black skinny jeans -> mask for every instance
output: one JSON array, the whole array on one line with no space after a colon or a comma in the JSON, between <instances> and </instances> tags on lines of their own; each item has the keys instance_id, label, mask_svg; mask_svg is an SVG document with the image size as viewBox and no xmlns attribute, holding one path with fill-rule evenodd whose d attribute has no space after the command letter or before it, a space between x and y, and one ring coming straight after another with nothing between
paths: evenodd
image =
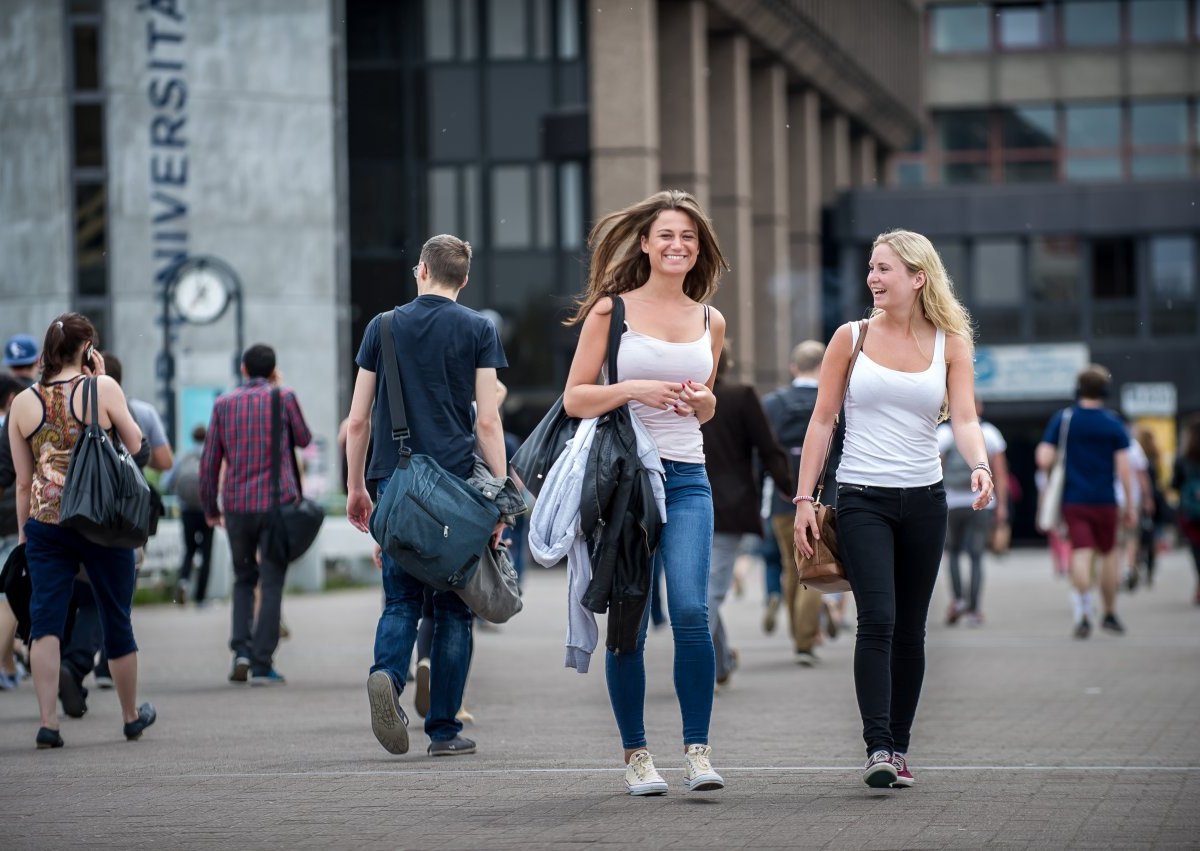
<instances>
[{"instance_id":1,"label":"black skinny jeans","mask_svg":"<svg viewBox=\"0 0 1200 851\"><path fill-rule=\"evenodd\" d=\"M924 640L928 610L943 551L947 528L947 509L944 488L940 482L926 487L898 488L839 484L837 508L838 544L858 609L858 627L854 663L855 684L868 755L880 749L906 753L925 670Z\"/></svg>"}]
</instances>

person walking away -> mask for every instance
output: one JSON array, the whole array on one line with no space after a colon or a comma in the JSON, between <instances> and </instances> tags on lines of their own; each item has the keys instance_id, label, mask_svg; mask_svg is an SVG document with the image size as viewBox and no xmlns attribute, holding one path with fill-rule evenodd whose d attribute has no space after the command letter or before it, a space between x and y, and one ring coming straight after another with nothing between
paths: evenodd
<instances>
[{"instance_id":1,"label":"person walking away","mask_svg":"<svg viewBox=\"0 0 1200 851\"><path fill-rule=\"evenodd\" d=\"M837 525L839 551L859 611L853 676L868 756L862 777L869 787L912 786L916 781L906 759L925 670L924 643L928 610L941 559L947 527L946 499L937 447L936 425L950 415L957 447L972 468L973 509L982 510L993 499L993 477L975 410L971 322L934 247L925 236L898 229L881 234L873 244L866 281L873 303L869 322L844 324L835 332L823 359L816 406L805 438L796 499L795 546L808 558L820 533L813 497L856 344L863 342L845 394L845 443L838 469Z\"/></svg>"},{"instance_id":2,"label":"person walking away","mask_svg":"<svg viewBox=\"0 0 1200 851\"><path fill-rule=\"evenodd\" d=\"M287 566L258 555L261 547L264 551L273 502L272 471L272 392L280 383L275 351L268 345L258 344L250 346L242 355L241 370L246 383L216 400L201 457L200 494L208 526L225 525L231 551L234 579L230 649L234 655L230 681L255 686L283 685L287 680L274 668L274 655L279 642L282 595ZM282 433L277 438L282 459L279 464L279 504L297 501L302 493L290 460L295 447L306 447L312 438L293 390L280 386ZM255 587L261 583L261 602L255 615Z\"/></svg>"},{"instance_id":3,"label":"person walking away","mask_svg":"<svg viewBox=\"0 0 1200 851\"><path fill-rule=\"evenodd\" d=\"M1163 531L1170 521L1170 508L1164 493L1162 483L1163 458L1153 431L1147 428L1137 430L1136 439L1147 459L1147 470L1146 483L1151 497L1148 515L1142 518L1139 554L1134 571L1128 578L1130 592L1135 590L1142 580L1140 567L1144 566L1144 581L1148 588L1152 586L1157 563L1158 550Z\"/></svg>"},{"instance_id":4,"label":"person walking away","mask_svg":"<svg viewBox=\"0 0 1200 851\"><path fill-rule=\"evenodd\" d=\"M1091 633L1092 590L1097 571L1104 609L1102 628L1117 635L1126 630L1115 614L1119 578L1116 541L1119 523L1133 527L1137 518L1137 504L1133 489L1133 473L1129 456L1130 440L1121 419L1104 405L1111 389L1111 375L1105 367L1092 364L1077 376L1076 400L1066 426L1065 481L1062 496L1062 516L1072 550L1071 571L1074 637L1085 640ZM1055 463L1065 410L1053 415L1035 452L1036 466L1048 474ZM1113 478L1118 478L1124 495L1124 510L1119 514Z\"/></svg>"},{"instance_id":5,"label":"person walking away","mask_svg":"<svg viewBox=\"0 0 1200 851\"><path fill-rule=\"evenodd\" d=\"M788 616L796 663L808 668L817 663L815 648L819 638L823 596L820 592L803 586L799 580L795 562L793 541L795 508L789 496L795 490L775 488L771 520L783 567L783 597ZM792 377L790 384L767 395L762 402L771 426L789 454L791 467L798 470L804 441L818 395L818 376L826 346L817 340L805 340L795 346L791 354L789 367ZM840 456L843 430L840 426L834 442L824 493L831 504L836 493L836 459ZM836 634L838 616L830 610L831 634Z\"/></svg>"},{"instance_id":6,"label":"person walking away","mask_svg":"<svg viewBox=\"0 0 1200 851\"><path fill-rule=\"evenodd\" d=\"M795 488L787 455L777 441L753 387L730 379L729 372L734 366L727 339L718 364L712 392L716 399L716 414L701 426L705 457L705 469L711 486L715 520L707 597L709 624L714 648L716 685L722 687L728 683L737 665L737 653L731 646L720 612L733 581L735 563L745 536L760 537L763 525L759 516L760 488L755 472L756 459L769 474L777 490L790 494Z\"/></svg>"},{"instance_id":7,"label":"person walking away","mask_svg":"<svg viewBox=\"0 0 1200 851\"><path fill-rule=\"evenodd\" d=\"M207 428L203 424L195 426L192 432L193 448L180 457L163 481L164 488L178 499L183 538L184 553L174 594L175 603L182 606L188 601L189 596L198 608L207 604L206 592L211 566L213 528L206 523L200 487L200 474L202 453L207 436ZM198 554L200 562L194 583L191 578Z\"/></svg>"},{"instance_id":8,"label":"person walking away","mask_svg":"<svg viewBox=\"0 0 1200 851\"><path fill-rule=\"evenodd\" d=\"M29 385L7 372L0 372L0 450L0 499L0 567L4 564L10 554L17 545L19 539L16 506L16 495L14 487L16 477L8 444L8 436L4 426L10 406L16 395ZM23 674L15 657L15 634L18 623L0 587L0 691L17 688Z\"/></svg>"},{"instance_id":9,"label":"person walking away","mask_svg":"<svg viewBox=\"0 0 1200 851\"><path fill-rule=\"evenodd\" d=\"M1171 487L1179 492L1178 520L1181 531L1190 547L1197 576L1197 587L1194 599L1195 605L1200 606L1200 416L1192 416L1187 425L1181 452L1175 462Z\"/></svg>"},{"instance_id":10,"label":"person walking away","mask_svg":"<svg viewBox=\"0 0 1200 851\"><path fill-rule=\"evenodd\" d=\"M131 549L98 545L59 525L63 487L72 448L83 432L86 412L79 388L88 375L96 375L100 425L128 446L140 444L141 434L118 384L104 374L104 360L96 350L96 332L90 321L79 313L65 313L52 322L45 335L40 383L15 397L8 419L10 444L17 473L18 519L32 583L31 614L31 665L41 718L36 744L39 749L62 747L57 710L60 681L60 648L73 589L80 564L88 576L100 610L104 642L120 702L126 739L135 740L157 719L152 703L137 704L137 649L130 618L135 580L134 554Z\"/></svg>"},{"instance_id":11,"label":"person walking away","mask_svg":"<svg viewBox=\"0 0 1200 851\"><path fill-rule=\"evenodd\" d=\"M706 471L702 424L714 417L716 365L724 340L725 318L708 304L726 264L709 219L693 197L682 191L664 191L601 219L590 232L591 259L586 290L570 323L582 326L563 396L567 415L593 419L626 404L653 437L665 469L666 519L656 559L663 564L669 620L675 646L674 683L683 719L684 786L693 792L724 788L724 781L712 767L709 734L715 676L715 661L707 606L709 569L714 522L712 494ZM645 678L644 650L650 607L646 606L634 653L606 653L606 683L624 750L626 791L635 796L666 793L668 787L654 766L644 727ZM617 357L618 384L606 384L602 369L605 362L613 294L622 296L627 320Z\"/></svg>"},{"instance_id":12,"label":"person walking away","mask_svg":"<svg viewBox=\"0 0 1200 851\"><path fill-rule=\"evenodd\" d=\"M955 625L962 617L969 626L982 626L983 616L980 605L983 583L984 552L993 528L1009 522L1007 444L999 430L992 424L982 419L983 403L976 399L976 411L984 438L988 462L995 477L995 499L981 512L972 507L976 495L971 489L972 469L955 449L953 427L948 423L939 424L937 434L948 512L948 527L946 545L947 564L953 597L946 615L946 625ZM964 590L960 566L961 558L965 551L970 561L969 583Z\"/></svg>"},{"instance_id":13,"label":"person walking away","mask_svg":"<svg viewBox=\"0 0 1200 851\"><path fill-rule=\"evenodd\" d=\"M494 323L457 301L470 276L471 246L453 235L443 234L428 239L413 270L418 297L393 311L390 328L377 316L368 325L356 358L358 370L347 428L348 487L347 514L353 526L368 534L373 491L382 496L398 463L398 444L392 440L388 394L396 391L385 382L381 335L393 335L410 435L405 444L413 453L429 455L448 472L467 480L473 470L476 448L494 476L505 478L507 467L502 426L497 401L497 370L508 365ZM384 748L393 754L406 754L410 745L406 717L398 698L405 686L428 585L409 575L385 552L382 557L385 605L377 627L373 662L367 682L373 733ZM434 626L429 668L430 698L424 724L430 756L453 756L475 753L477 743L461 735L462 723L456 716L463 699L469 663L473 614L454 591L432 592ZM493 533L493 544L506 527L499 522ZM367 466L367 447L373 432L375 436ZM472 420L472 401L478 412Z\"/></svg>"},{"instance_id":14,"label":"person walking away","mask_svg":"<svg viewBox=\"0 0 1200 851\"><path fill-rule=\"evenodd\" d=\"M1132 498L1136 513L1136 523L1131 527L1123 525L1118 532L1118 565L1119 579L1131 590L1136 587L1140 564L1143 529L1153 524L1154 504L1153 487L1150 476L1150 462L1141 444L1135 437L1131 424L1124 422L1129 440L1129 461L1131 470ZM1123 492L1119 480L1113 480L1119 514L1124 514Z\"/></svg>"}]
</instances>

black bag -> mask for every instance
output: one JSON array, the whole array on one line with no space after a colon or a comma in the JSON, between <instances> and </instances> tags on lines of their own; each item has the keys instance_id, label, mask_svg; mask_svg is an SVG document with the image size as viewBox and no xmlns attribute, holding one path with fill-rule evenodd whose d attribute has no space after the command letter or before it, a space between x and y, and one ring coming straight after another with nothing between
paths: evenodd
<instances>
[{"instance_id":1,"label":"black bag","mask_svg":"<svg viewBox=\"0 0 1200 851\"><path fill-rule=\"evenodd\" d=\"M63 487L59 522L62 527L72 529L93 543L114 548L135 548L145 545L149 535L152 506L149 486L127 449L118 440L110 439L99 424L98 383L95 377L85 379L83 385L83 408L86 420L90 408L90 417L72 452Z\"/></svg>"},{"instance_id":2,"label":"black bag","mask_svg":"<svg viewBox=\"0 0 1200 851\"><path fill-rule=\"evenodd\" d=\"M536 497L539 493L546 476L578 428L579 419L568 416L563 407L563 396L560 396L510 460L510 465L520 478L525 487ZM612 296L613 306L610 316L610 324L608 342L608 376L616 376L616 358L624 328L625 311L623 301L619 296Z\"/></svg>"},{"instance_id":3,"label":"black bag","mask_svg":"<svg viewBox=\"0 0 1200 851\"><path fill-rule=\"evenodd\" d=\"M16 634L24 643L29 644L31 630L30 608L32 593L32 585L26 558L26 544L19 544L10 552L0 573L0 593L6 594L6 599L17 623Z\"/></svg>"},{"instance_id":4,"label":"black bag","mask_svg":"<svg viewBox=\"0 0 1200 851\"><path fill-rule=\"evenodd\" d=\"M372 535L386 553L409 575L440 591L465 588L478 569L481 556L500 517L499 508L468 483L445 470L430 456L414 453L402 443L411 433L408 427L392 330L393 311L381 315L379 326L382 347L383 373L388 389L393 439L400 442L397 466L369 521Z\"/></svg>"},{"instance_id":5,"label":"black bag","mask_svg":"<svg viewBox=\"0 0 1200 851\"><path fill-rule=\"evenodd\" d=\"M507 544L500 542L496 548L485 546L479 567L472 578L463 589L455 589L455 593L463 600L477 617L494 624L504 624L523 609L518 577L509 554Z\"/></svg>"},{"instance_id":6,"label":"black bag","mask_svg":"<svg viewBox=\"0 0 1200 851\"><path fill-rule=\"evenodd\" d=\"M272 505L266 528L262 554L265 559L279 565L287 565L299 559L314 543L324 520L324 510L318 503L301 495L299 500L292 503L280 504L281 488L280 482L282 445L282 423L280 389L274 388L271 392L272 422L272 459L271 463ZM299 469L293 449L288 454L294 470L298 487L301 481Z\"/></svg>"}]
</instances>

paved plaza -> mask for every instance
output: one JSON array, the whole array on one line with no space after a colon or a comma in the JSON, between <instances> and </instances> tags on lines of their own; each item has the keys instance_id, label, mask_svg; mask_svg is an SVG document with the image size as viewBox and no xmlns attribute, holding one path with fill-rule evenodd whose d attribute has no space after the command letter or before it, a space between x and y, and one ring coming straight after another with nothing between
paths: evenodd
<instances>
[{"instance_id":1,"label":"paved plaza","mask_svg":"<svg viewBox=\"0 0 1200 851\"><path fill-rule=\"evenodd\" d=\"M566 572L533 566L527 575L526 610L509 625L479 634L466 703L478 720L465 731L480 744L476 756L433 760L407 692L402 698L414 723L411 753L396 758L379 747L370 732L365 685L379 603L377 589L287 597L284 612L293 637L282 645L277 662L290 684L270 690L228 686L227 603L202 610L144 606L135 611L144 698L156 702L160 719L139 743L123 742L115 693L92 690L87 717L63 720L64 750L38 752L32 747L38 719L31 683L0 697L0 846L7 849L266 848L566 848L605 844L633 848L1197 848L1200 840L1200 609L1192 604L1195 576L1184 553L1167 555L1154 588L1121 597L1128 635L1097 634L1085 643L1071 639L1066 585L1053 577L1044 551L1022 551L989 563L985 627L944 627L945 581L939 582L928 638L928 673L910 755L918 786L907 790L872 790L858 779L863 752L851 674L853 636L847 633L819 648L820 666L803 670L792 661L784 625L771 636L761 632L762 578L751 575L744 594L726 604L726 625L741 654L741 668L715 702L711 741L726 790L694 795L683 790L679 712L671 685L671 643L667 632L652 633L648 650L647 731L671 792L663 798L633 799L623 793L619 742L605 692L602 657L585 676L563 668Z\"/></svg>"}]
</instances>

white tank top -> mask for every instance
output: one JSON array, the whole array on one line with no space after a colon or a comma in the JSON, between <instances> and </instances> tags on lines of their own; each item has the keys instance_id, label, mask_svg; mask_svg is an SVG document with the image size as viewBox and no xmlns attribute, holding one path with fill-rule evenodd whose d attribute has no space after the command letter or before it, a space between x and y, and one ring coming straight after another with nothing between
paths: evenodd
<instances>
[{"instance_id":1,"label":"white tank top","mask_svg":"<svg viewBox=\"0 0 1200 851\"><path fill-rule=\"evenodd\" d=\"M712 373L713 363L708 307L705 305L705 329L703 335L695 341L683 343L668 342L630 329L627 323L622 337L617 359L618 379L623 380L653 380L683 383L689 379L697 383L706 383ZM660 456L665 460L692 463L704 463L703 439L699 419L693 416L682 417L672 410L655 409L634 400L629 403L629 408L642 422L655 440Z\"/></svg>"},{"instance_id":2,"label":"white tank top","mask_svg":"<svg viewBox=\"0 0 1200 851\"><path fill-rule=\"evenodd\" d=\"M837 483L898 487L922 487L940 482L942 475L936 429L946 391L945 332L937 329L931 366L920 373L909 373L886 368L872 361L863 350L860 354L852 373L845 404L846 432L842 457L837 472ZM852 344L857 344L859 324L851 324Z\"/></svg>"}]
</instances>

